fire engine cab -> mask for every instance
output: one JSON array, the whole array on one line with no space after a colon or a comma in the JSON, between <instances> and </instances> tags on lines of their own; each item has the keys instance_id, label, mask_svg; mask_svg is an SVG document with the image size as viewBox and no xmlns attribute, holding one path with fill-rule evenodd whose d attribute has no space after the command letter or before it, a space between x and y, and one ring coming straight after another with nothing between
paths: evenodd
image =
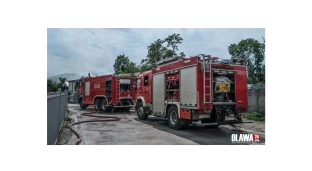
<instances>
[{"instance_id":1,"label":"fire engine cab","mask_svg":"<svg viewBox=\"0 0 312 171\"><path fill-rule=\"evenodd\" d=\"M201 54L196 56L182 58L176 57L161 60L157 64L157 68L152 69L139 75L136 81L136 85L132 85L136 93L136 111L139 119L144 120L150 115L166 118L170 127L174 129L180 129L186 127L194 121L199 121L206 126L218 126L224 124L245 123L253 121L242 120L241 112L246 112L248 104L247 93L247 73L245 61L231 60L223 60L217 57L212 57L208 55ZM236 120L227 120L226 118L231 110L234 115Z\"/></svg>"},{"instance_id":2,"label":"fire engine cab","mask_svg":"<svg viewBox=\"0 0 312 171\"><path fill-rule=\"evenodd\" d=\"M125 111L129 111L133 107L132 92L132 77L130 74L118 75L107 75L92 77L91 78L89 73L89 77L84 77L79 80L79 101L81 109L84 109L88 107L88 105L94 105L95 110L100 110L109 112L113 111L113 109L117 108L121 109Z\"/></svg>"}]
</instances>

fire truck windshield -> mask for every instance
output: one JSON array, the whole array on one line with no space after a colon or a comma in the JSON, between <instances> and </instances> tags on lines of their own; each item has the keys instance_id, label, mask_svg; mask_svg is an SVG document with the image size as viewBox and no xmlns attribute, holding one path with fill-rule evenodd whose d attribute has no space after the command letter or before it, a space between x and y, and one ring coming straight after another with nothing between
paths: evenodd
<instances>
[{"instance_id":1,"label":"fire truck windshield","mask_svg":"<svg viewBox=\"0 0 312 171\"><path fill-rule=\"evenodd\" d=\"M83 86L83 81L81 79L79 82L79 86Z\"/></svg>"},{"instance_id":2,"label":"fire truck windshield","mask_svg":"<svg viewBox=\"0 0 312 171\"><path fill-rule=\"evenodd\" d=\"M125 91L131 91L131 80L129 79L120 79L120 89L122 92Z\"/></svg>"}]
</instances>

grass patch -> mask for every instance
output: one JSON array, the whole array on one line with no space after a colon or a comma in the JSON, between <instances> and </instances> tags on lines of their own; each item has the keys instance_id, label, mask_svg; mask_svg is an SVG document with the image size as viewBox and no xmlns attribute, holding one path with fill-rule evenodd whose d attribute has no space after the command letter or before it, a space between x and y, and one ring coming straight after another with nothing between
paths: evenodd
<instances>
[{"instance_id":1,"label":"grass patch","mask_svg":"<svg viewBox=\"0 0 312 171\"><path fill-rule=\"evenodd\" d=\"M259 121L265 121L265 113L264 112L258 113L259 112L254 112L252 113L248 113L243 116L245 118L250 120Z\"/></svg>"},{"instance_id":2,"label":"grass patch","mask_svg":"<svg viewBox=\"0 0 312 171\"><path fill-rule=\"evenodd\" d=\"M70 122L72 119L70 117L66 116L65 118L65 122L66 121Z\"/></svg>"},{"instance_id":3,"label":"grass patch","mask_svg":"<svg viewBox=\"0 0 312 171\"><path fill-rule=\"evenodd\" d=\"M69 128L69 126L67 122L63 124L63 128Z\"/></svg>"},{"instance_id":4,"label":"grass patch","mask_svg":"<svg viewBox=\"0 0 312 171\"><path fill-rule=\"evenodd\" d=\"M70 117L66 115L65 119L64 120L63 128L69 128L69 125L72 120L72 118L70 118Z\"/></svg>"}]
</instances>

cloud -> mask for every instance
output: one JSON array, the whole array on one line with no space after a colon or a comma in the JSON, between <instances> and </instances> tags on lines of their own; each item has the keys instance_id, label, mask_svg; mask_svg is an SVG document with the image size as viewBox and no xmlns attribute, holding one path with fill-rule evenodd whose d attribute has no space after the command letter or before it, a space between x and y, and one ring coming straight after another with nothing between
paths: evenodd
<instances>
[{"instance_id":1,"label":"cloud","mask_svg":"<svg viewBox=\"0 0 312 171\"><path fill-rule=\"evenodd\" d=\"M147 47L153 42L158 39L163 39L174 33L180 34L184 40L179 46L179 52L183 52L188 56L196 55L202 53L223 58L230 58L228 51L229 44L238 43L241 39L253 38L262 42L261 36L265 37L265 29L207 29L203 28L199 29L186 28L180 29L176 28L170 29L134 29L136 28L126 29L117 29L48 29L47 39L48 77L65 73L74 73L85 76L90 72L93 75L99 75L110 74L114 72L113 66L115 58L119 55L124 54L130 58L130 60L138 64L140 63L141 59L145 58L147 54Z\"/></svg>"}]
</instances>

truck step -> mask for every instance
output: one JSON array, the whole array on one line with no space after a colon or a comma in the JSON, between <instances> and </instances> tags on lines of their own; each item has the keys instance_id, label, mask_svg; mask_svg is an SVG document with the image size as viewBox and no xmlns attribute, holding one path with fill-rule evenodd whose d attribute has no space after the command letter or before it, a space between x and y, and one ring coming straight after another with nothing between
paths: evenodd
<instances>
[{"instance_id":1,"label":"truck step","mask_svg":"<svg viewBox=\"0 0 312 171\"><path fill-rule=\"evenodd\" d=\"M165 119L164 115L157 115L153 114L154 118L164 118Z\"/></svg>"},{"instance_id":2,"label":"truck step","mask_svg":"<svg viewBox=\"0 0 312 171\"><path fill-rule=\"evenodd\" d=\"M202 125L207 126L215 126L219 124L217 123L202 123Z\"/></svg>"},{"instance_id":3,"label":"truck step","mask_svg":"<svg viewBox=\"0 0 312 171\"><path fill-rule=\"evenodd\" d=\"M114 108L126 108L130 107L131 108L135 106L133 105L126 105L122 106L114 106Z\"/></svg>"},{"instance_id":4,"label":"truck step","mask_svg":"<svg viewBox=\"0 0 312 171\"><path fill-rule=\"evenodd\" d=\"M154 117L150 117L150 119L157 121L167 121L167 119L163 116L152 116Z\"/></svg>"}]
</instances>

